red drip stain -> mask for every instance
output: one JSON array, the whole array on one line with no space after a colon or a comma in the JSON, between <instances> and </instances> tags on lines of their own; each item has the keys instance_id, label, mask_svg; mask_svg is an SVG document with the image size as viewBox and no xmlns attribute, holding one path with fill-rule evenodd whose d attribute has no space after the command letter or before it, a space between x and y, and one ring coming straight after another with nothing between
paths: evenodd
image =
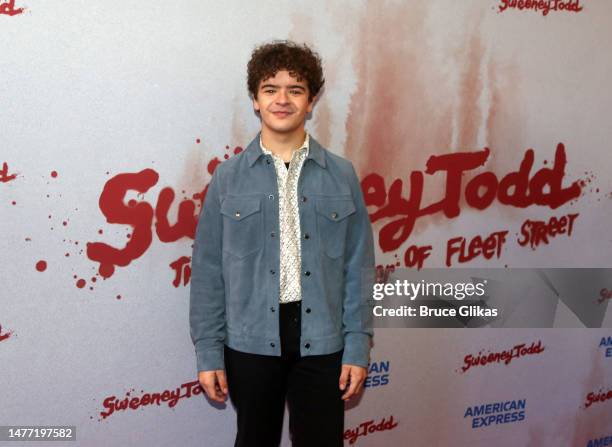
<instances>
[{"instance_id":1,"label":"red drip stain","mask_svg":"<svg viewBox=\"0 0 612 447\"><path fill-rule=\"evenodd\" d=\"M58 175L57 171L53 170L51 173L51 177L56 178Z\"/></svg>"},{"instance_id":2,"label":"red drip stain","mask_svg":"<svg viewBox=\"0 0 612 447\"><path fill-rule=\"evenodd\" d=\"M42 260L41 260L36 263L36 270L39 270L37 271L42 272L46 270L47 266L47 265L46 261Z\"/></svg>"},{"instance_id":3,"label":"red drip stain","mask_svg":"<svg viewBox=\"0 0 612 447\"><path fill-rule=\"evenodd\" d=\"M81 289L85 287L86 283L87 282L83 279L79 279L76 283L76 286Z\"/></svg>"}]
</instances>

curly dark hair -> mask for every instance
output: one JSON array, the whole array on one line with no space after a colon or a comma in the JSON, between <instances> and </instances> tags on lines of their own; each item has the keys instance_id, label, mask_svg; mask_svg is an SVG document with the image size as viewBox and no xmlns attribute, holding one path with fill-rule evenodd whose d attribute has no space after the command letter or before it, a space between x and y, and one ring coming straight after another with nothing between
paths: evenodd
<instances>
[{"instance_id":1,"label":"curly dark hair","mask_svg":"<svg viewBox=\"0 0 612 447\"><path fill-rule=\"evenodd\" d=\"M247 66L247 84L251 97L256 99L259 85L261 81L275 76L278 71L286 70L300 81L306 79L309 91L309 102L318 94L325 81L323 75L321 60L318 54L305 44L300 45L288 40L276 40L256 47L253 51Z\"/></svg>"}]
</instances>

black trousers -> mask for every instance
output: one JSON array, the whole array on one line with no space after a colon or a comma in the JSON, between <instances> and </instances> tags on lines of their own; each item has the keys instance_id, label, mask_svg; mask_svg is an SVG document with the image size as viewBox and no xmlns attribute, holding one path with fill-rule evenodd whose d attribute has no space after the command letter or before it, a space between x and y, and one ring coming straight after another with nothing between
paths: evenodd
<instances>
[{"instance_id":1,"label":"black trousers","mask_svg":"<svg viewBox=\"0 0 612 447\"><path fill-rule=\"evenodd\" d=\"M237 434L234 447L276 447L280 445L286 400L289 407L289 430L293 447L343 447L344 417L344 402L341 398L343 392L338 388L343 350L328 355L300 356L301 302L279 304L279 317L281 344L281 357L240 352L225 346L224 357L230 398L237 413Z\"/></svg>"}]
</instances>

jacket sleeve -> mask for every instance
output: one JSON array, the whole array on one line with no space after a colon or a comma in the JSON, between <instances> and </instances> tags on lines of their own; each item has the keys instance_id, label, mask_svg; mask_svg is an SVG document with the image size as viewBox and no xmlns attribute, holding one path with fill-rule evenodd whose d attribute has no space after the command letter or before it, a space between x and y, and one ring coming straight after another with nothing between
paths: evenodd
<instances>
[{"instance_id":1,"label":"jacket sleeve","mask_svg":"<svg viewBox=\"0 0 612 447\"><path fill-rule=\"evenodd\" d=\"M357 175L351 162L349 177L352 197L357 211L349 216L345 253L344 270L344 279L345 283L343 309L344 350L342 363L367 367L373 334L372 323L372 289L374 281L375 261L373 234L371 224Z\"/></svg>"},{"instance_id":2,"label":"jacket sleeve","mask_svg":"<svg viewBox=\"0 0 612 447\"><path fill-rule=\"evenodd\" d=\"M219 169L216 169L209 183L206 195L197 225L192 257L192 265L189 314L190 326L190 335L195 347L198 372L224 369L223 349L225 338L225 291L222 267L222 216L220 212L219 181Z\"/></svg>"}]
</instances>

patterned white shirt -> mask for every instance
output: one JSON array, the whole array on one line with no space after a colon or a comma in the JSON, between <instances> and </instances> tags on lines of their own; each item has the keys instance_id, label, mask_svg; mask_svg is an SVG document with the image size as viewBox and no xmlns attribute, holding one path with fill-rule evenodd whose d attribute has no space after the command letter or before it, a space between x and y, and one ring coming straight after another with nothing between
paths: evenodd
<instances>
[{"instance_id":1,"label":"patterned white shirt","mask_svg":"<svg viewBox=\"0 0 612 447\"><path fill-rule=\"evenodd\" d=\"M309 150L309 136L307 132L304 142L300 148L294 151L288 169L282 158L264 147L260 135L260 146L263 152L272 156L277 176L279 199L280 263L280 295L279 299L281 303L301 301L301 235L298 200L297 184L302 167Z\"/></svg>"}]
</instances>

